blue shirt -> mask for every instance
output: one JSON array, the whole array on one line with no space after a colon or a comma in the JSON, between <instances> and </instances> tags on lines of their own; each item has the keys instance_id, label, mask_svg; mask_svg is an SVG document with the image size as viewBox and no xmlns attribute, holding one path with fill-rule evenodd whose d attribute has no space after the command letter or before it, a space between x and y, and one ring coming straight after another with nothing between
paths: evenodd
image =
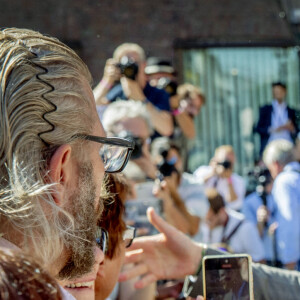
<instances>
[{"instance_id":1,"label":"blue shirt","mask_svg":"<svg viewBox=\"0 0 300 300\"><path fill-rule=\"evenodd\" d=\"M285 166L283 171L275 178L272 194L277 207L277 212L275 216L278 223L278 227L276 231L277 245L279 259L284 264L295 262L299 261L300 257L300 164L297 162L291 162Z\"/></svg>"},{"instance_id":2,"label":"blue shirt","mask_svg":"<svg viewBox=\"0 0 300 300\"><path fill-rule=\"evenodd\" d=\"M161 110L171 111L170 107L169 98L169 94L164 91L164 90L156 88L152 86L147 82L145 88L144 86L143 92L149 102L150 102L157 108ZM112 102L118 100L116 99L128 100L128 99L124 93L123 89L121 84L118 84L112 88L107 94L106 97L109 102Z\"/></svg>"},{"instance_id":3,"label":"blue shirt","mask_svg":"<svg viewBox=\"0 0 300 300\"><path fill-rule=\"evenodd\" d=\"M274 259L273 236L268 235L268 226L275 222L275 214L276 208L274 200L272 195L267 195L267 208L270 213L269 219L268 220L267 225L263 233L262 239L265 252L265 259L271 261ZM257 192L253 192L245 198L243 203L242 212L247 220L257 225L257 211L260 206L263 205L263 201Z\"/></svg>"}]
</instances>

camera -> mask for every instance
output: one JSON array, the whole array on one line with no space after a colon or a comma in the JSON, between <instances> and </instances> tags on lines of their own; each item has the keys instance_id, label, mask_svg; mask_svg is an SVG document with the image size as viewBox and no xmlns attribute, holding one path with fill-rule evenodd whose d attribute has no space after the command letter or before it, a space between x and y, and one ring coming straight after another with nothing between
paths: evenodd
<instances>
[{"instance_id":1,"label":"camera","mask_svg":"<svg viewBox=\"0 0 300 300\"><path fill-rule=\"evenodd\" d=\"M224 162L217 162L217 164L223 166L225 170L226 169L231 169L232 165L232 163L230 161L226 160L222 161Z\"/></svg>"},{"instance_id":2,"label":"camera","mask_svg":"<svg viewBox=\"0 0 300 300\"><path fill-rule=\"evenodd\" d=\"M167 177L171 176L173 172L177 172L176 168L175 168L174 164L171 164L169 163L165 160L163 160L158 166L158 170L163 177Z\"/></svg>"},{"instance_id":3,"label":"camera","mask_svg":"<svg viewBox=\"0 0 300 300\"><path fill-rule=\"evenodd\" d=\"M170 96L172 96L176 95L177 91L177 87L178 87L177 83L166 77L163 77L159 79L156 87L160 89L162 89L166 91Z\"/></svg>"},{"instance_id":4,"label":"camera","mask_svg":"<svg viewBox=\"0 0 300 300\"><path fill-rule=\"evenodd\" d=\"M261 196L265 196L265 188L268 184L272 182L272 177L269 171L266 167L262 166L256 166L254 169L249 172L248 173L248 183L247 194L248 194L255 191Z\"/></svg>"},{"instance_id":5,"label":"camera","mask_svg":"<svg viewBox=\"0 0 300 300\"><path fill-rule=\"evenodd\" d=\"M121 74L130 79L135 80L138 73L138 65L134 60L127 56L123 56L120 60L120 63L117 64L117 66L120 70Z\"/></svg>"},{"instance_id":6,"label":"camera","mask_svg":"<svg viewBox=\"0 0 300 300\"><path fill-rule=\"evenodd\" d=\"M135 160L133 159L137 159L141 157L142 157L143 153L142 148L144 143L143 139L135 136L129 131L121 131L118 135L118 137L126 139L133 140L135 143L134 149L132 152L130 159Z\"/></svg>"}]
</instances>

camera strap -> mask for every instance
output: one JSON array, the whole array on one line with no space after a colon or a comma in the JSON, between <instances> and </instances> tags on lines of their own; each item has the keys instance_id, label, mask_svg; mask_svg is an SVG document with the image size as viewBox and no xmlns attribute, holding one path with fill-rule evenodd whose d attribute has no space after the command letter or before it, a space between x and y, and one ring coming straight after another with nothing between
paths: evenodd
<instances>
[{"instance_id":1,"label":"camera strap","mask_svg":"<svg viewBox=\"0 0 300 300\"><path fill-rule=\"evenodd\" d=\"M244 220L240 220L239 222L230 233L226 238L224 235L224 233L221 241L221 242L225 244L229 244L228 243L232 237L237 231L242 224ZM227 227L224 227L224 232L226 228Z\"/></svg>"}]
</instances>

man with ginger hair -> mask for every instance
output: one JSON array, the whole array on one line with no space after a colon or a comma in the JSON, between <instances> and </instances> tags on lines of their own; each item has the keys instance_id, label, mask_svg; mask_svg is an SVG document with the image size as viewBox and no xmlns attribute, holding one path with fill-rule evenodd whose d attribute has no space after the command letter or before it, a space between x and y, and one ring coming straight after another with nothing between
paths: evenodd
<instances>
[{"instance_id":1,"label":"man with ginger hair","mask_svg":"<svg viewBox=\"0 0 300 300\"><path fill-rule=\"evenodd\" d=\"M126 100L130 99L144 104L150 116L154 128L157 132L155 136L159 135L170 136L173 131L172 117L170 113L169 95L164 91L151 86L147 81L147 78L144 70L146 66L146 58L144 50L139 45L132 43L124 43L117 47L111 59L107 60L104 72L103 78L95 88L94 93L97 106L98 105L108 104L117 100ZM133 72L133 76L122 74L119 65L122 64L124 59L127 60L127 64L134 64L136 69ZM116 85L115 83L119 81Z\"/></svg>"},{"instance_id":2,"label":"man with ginger hair","mask_svg":"<svg viewBox=\"0 0 300 300\"><path fill-rule=\"evenodd\" d=\"M235 155L233 147L230 145L223 145L215 149L215 153L213 158L211 160L209 166L200 166L193 174L204 182L206 188L216 188L223 198L227 207L238 211L242 208L243 200L245 196L246 188L245 182L243 178L234 172Z\"/></svg>"},{"instance_id":3,"label":"man with ginger hair","mask_svg":"<svg viewBox=\"0 0 300 300\"><path fill-rule=\"evenodd\" d=\"M96 245L95 238L97 221L104 207L100 200L102 181L105 172L116 172L124 168L133 145L129 141L107 139L97 114L93 94L90 86L91 76L88 69L75 52L56 39L31 30L12 28L0 31L0 78L1 86L0 103L0 182L1 186L0 203L0 246L8 248L22 249L22 252L29 253L53 276L60 280L61 285L76 297L80 295L92 300L94 294L93 284L100 263L103 259L103 252ZM112 147L122 149L122 155L115 157Z\"/></svg>"}]
</instances>

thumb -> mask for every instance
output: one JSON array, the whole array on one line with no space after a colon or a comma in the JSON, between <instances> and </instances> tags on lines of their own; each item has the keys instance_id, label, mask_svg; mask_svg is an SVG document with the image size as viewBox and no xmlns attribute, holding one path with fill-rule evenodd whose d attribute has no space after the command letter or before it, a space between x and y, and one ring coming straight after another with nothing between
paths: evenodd
<instances>
[{"instance_id":1,"label":"thumb","mask_svg":"<svg viewBox=\"0 0 300 300\"><path fill-rule=\"evenodd\" d=\"M175 235L176 236L179 232L177 229L168 223L159 216L155 211L153 207L149 207L147 210L147 216L150 223L161 233L165 234L167 238L170 238Z\"/></svg>"}]
</instances>

